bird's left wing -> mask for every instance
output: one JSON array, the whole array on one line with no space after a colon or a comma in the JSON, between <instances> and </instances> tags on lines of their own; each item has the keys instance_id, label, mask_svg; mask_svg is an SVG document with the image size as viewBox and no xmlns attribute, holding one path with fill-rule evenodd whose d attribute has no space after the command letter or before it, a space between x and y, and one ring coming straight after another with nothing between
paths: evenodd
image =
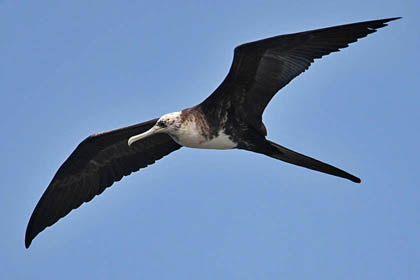
<instances>
[{"instance_id":1,"label":"bird's left wing","mask_svg":"<svg viewBox=\"0 0 420 280\"><path fill-rule=\"evenodd\" d=\"M385 26L387 22L400 18L383 19L349 24L291 34L277 36L241 45L235 48L233 61L229 72L224 81L200 106L205 111L210 115L212 110L221 106L227 107L233 105L242 109L240 117L252 120L261 120L263 111L274 95L294 78L307 69L314 60L346 47L350 44ZM260 128L261 123L250 124Z\"/></svg>"},{"instance_id":2,"label":"bird's left wing","mask_svg":"<svg viewBox=\"0 0 420 280\"><path fill-rule=\"evenodd\" d=\"M154 163L157 160L182 147L165 134L156 134L136 142L129 146L127 142L130 136L142 133L153 127L157 119L127 127L90 136L80 143L70 156L60 167L36 206L28 223L25 239L25 245L28 249L35 236L47 227L52 225L71 211L77 208L84 202L88 202L96 195L100 194L115 181L119 181L122 177Z\"/></svg>"}]
</instances>

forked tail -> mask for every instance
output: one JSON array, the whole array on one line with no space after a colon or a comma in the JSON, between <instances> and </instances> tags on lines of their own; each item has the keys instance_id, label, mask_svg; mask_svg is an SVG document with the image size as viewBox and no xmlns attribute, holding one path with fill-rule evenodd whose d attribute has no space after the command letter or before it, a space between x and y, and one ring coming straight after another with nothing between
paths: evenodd
<instances>
[{"instance_id":1,"label":"forked tail","mask_svg":"<svg viewBox=\"0 0 420 280\"><path fill-rule=\"evenodd\" d=\"M266 155L289 163L304 167L321 172L340 177L348 179L356 183L360 183L361 182L360 178L354 176L346 172L331 165L327 164L315 159L293 151L273 142L266 140L265 147L262 151L258 151Z\"/></svg>"}]
</instances>

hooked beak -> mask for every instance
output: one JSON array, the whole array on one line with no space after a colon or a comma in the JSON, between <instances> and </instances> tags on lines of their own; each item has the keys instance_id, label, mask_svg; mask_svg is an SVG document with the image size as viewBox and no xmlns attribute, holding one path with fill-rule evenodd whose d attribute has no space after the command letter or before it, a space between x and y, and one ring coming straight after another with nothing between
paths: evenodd
<instances>
[{"instance_id":1,"label":"hooked beak","mask_svg":"<svg viewBox=\"0 0 420 280\"><path fill-rule=\"evenodd\" d=\"M131 137L128 140L128 146L132 146L130 145L137 141L150 136L154 134L159 133L164 129L162 128L157 126L153 126L152 128L145 132Z\"/></svg>"}]
</instances>

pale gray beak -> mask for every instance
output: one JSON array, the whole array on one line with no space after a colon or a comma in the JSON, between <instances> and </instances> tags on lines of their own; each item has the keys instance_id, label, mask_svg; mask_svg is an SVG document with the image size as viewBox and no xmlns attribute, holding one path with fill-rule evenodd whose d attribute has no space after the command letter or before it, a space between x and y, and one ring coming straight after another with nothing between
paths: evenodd
<instances>
[{"instance_id":1,"label":"pale gray beak","mask_svg":"<svg viewBox=\"0 0 420 280\"><path fill-rule=\"evenodd\" d=\"M128 146L131 146L131 144L137 141L150 136L154 134L162 132L163 128L157 126L153 126L152 128L145 132L134 136L130 137L128 141Z\"/></svg>"}]
</instances>

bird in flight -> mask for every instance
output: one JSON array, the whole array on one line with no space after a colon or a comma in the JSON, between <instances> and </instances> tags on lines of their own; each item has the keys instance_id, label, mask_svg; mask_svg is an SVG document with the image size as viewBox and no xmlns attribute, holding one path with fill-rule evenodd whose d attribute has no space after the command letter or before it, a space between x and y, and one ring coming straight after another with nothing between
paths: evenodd
<instances>
[{"instance_id":1,"label":"bird in flight","mask_svg":"<svg viewBox=\"0 0 420 280\"><path fill-rule=\"evenodd\" d=\"M81 142L60 167L36 206L31 216L26 230L25 245L27 249L35 237L47 227L52 225L85 202L89 201L121 178L148 166L165 156L183 147L207 149L240 149L258 153L293 164L360 183L359 178L333 166L291 150L267 139L267 130L262 121L262 115L267 105L276 93L293 79L308 68L314 60L337 51L385 26L398 17L356 23L273 37L240 45L235 48L232 65L225 79L213 93L200 104L184 110L167 114L153 120L114 130L91 135Z\"/></svg>"}]
</instances>

